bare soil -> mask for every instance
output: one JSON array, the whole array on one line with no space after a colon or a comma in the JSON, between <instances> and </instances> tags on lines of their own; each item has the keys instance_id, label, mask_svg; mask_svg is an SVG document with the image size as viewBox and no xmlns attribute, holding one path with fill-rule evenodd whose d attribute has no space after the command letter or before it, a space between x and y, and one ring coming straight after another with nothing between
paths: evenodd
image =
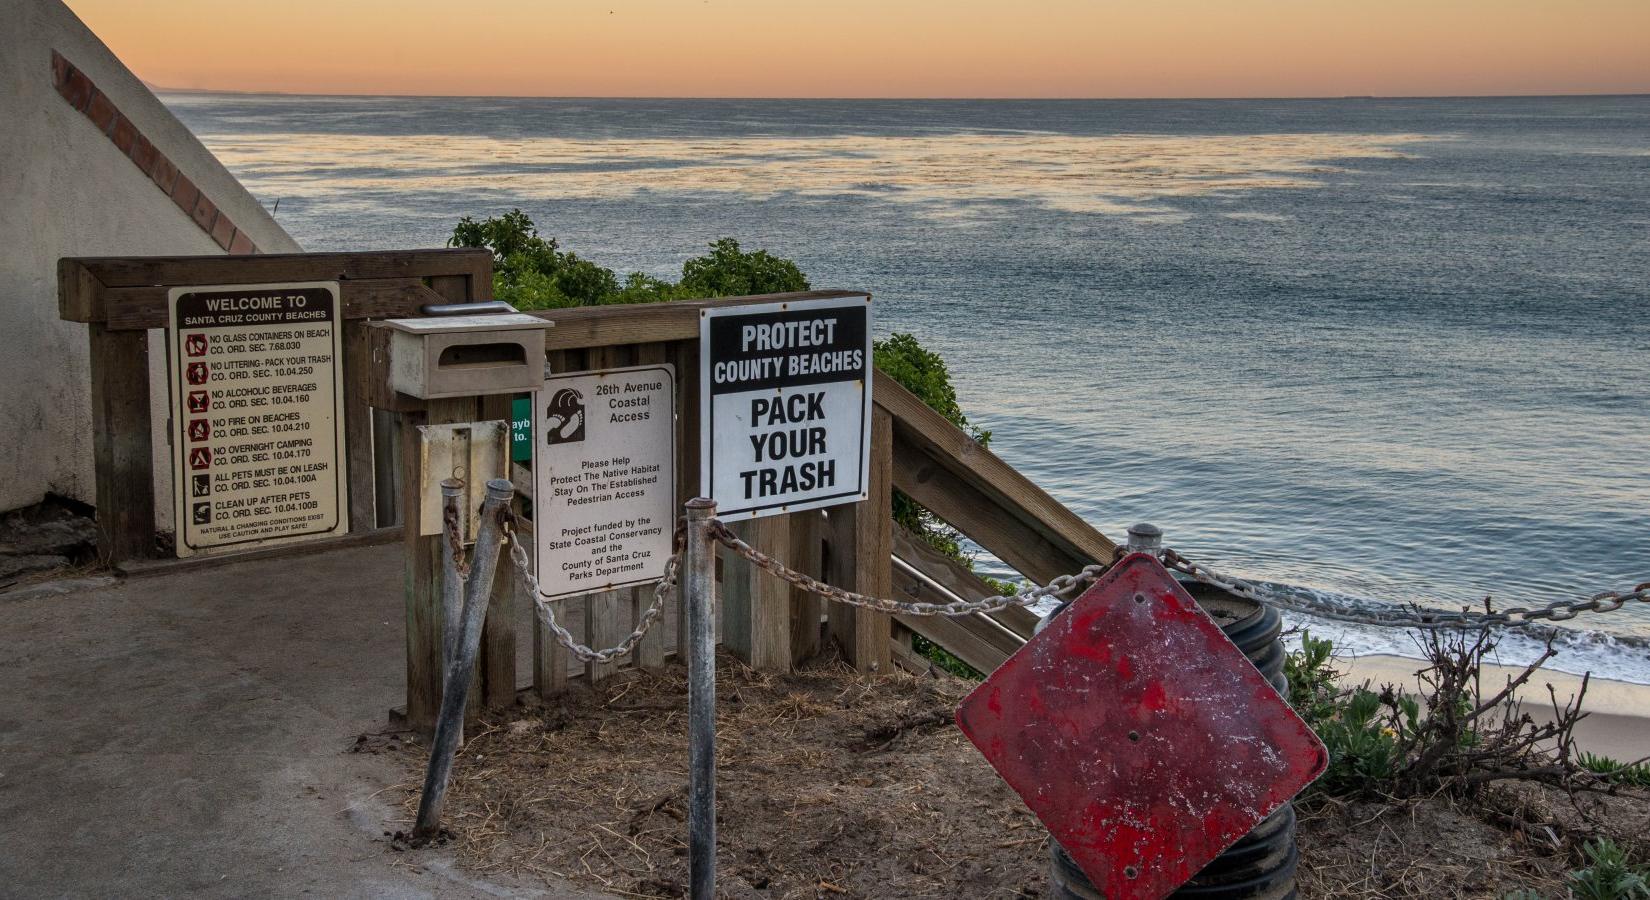
<instances>
[{"instance_id":1,"label":"bare soil","mask_svg":"<svg viewBox=\"0 0 1650 900\"><path fill-rule=\"evenodd\" d=\"M718 726L719 894L733 898L1036 897L1046 893L1047 834L951 722L952 710L971 685L958 679L895 674L866 678L833 661L785 675L758 674L727 656L719 661ZM550 707L520 709L473 724L456 766L444 822L461 865L478 873L557 876L627 896L680 898L687 891L685 671L673 667L660 674L622 671L598 690L575 689ZM1301 811L1301 897L1501 897L1520 888L1562 897L1562 875L1577 863L1579 809L1561 792L1528 787L1493 791L1467 808L1443 798L1399 804L1307 803ZM408 777L396 787L411 822L427 751L416 743L363 738L359 748L401 755ZM1604 798L1622 834L1646 834L1650 807L1642 799Z\"/></svg>"}]
</instances>

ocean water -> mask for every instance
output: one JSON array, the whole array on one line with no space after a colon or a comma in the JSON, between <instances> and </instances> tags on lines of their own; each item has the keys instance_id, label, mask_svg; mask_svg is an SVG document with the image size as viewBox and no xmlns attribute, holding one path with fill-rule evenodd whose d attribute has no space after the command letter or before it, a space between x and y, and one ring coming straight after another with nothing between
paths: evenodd
<instances>
[{"instance_id":1,"label":"ocean water","mask_svg":"<svg viewBox=\"0 0 1650 900\"><path fill-rule=\"evenodd\" d=\"M1368 605L1542 604L1650 579L1650 97L1310 101L727 101L361 98L177 94L163 98L309 250L440 246L457 218L521 207L566 246L618 270L677 275L682 261L723 235L796 259L816 285L874 292L878 332L909 331L948 360L964 405L1002 456L1110 536L1143 519L1160 525L1169 544L1224 571ZM1559 635L1556 668L1650 684L1650 604L1576 621ZM1407 632L1306 622L1354 652L1417 652ZM1515 634L1501 644L1503 662L1532 658L1541 638Z\"/></svg>"}]
</instances>

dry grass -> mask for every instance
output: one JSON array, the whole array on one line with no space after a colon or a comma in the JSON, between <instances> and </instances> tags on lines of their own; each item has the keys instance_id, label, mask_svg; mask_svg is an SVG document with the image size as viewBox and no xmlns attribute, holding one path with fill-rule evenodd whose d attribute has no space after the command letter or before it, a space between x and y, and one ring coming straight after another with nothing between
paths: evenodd
<instances>
[{"instance_id":1,"label":"dry grass","mask_svg":"<svg viewBox=\"0 0 1650 900\"><path fill-rule=\"evenodd\" d=\"M726 656L719 661L718 728L719 887L723 896L776 898L1035 897L1046 893L1047 834L951 723L951 710L970 685L962 681L893 675L864 679L838 663L824 663L787 676L755 673ZM683 897L687 881L685 673L674 667L658 675L623 671L598 693L576 688L554 705L476 723L457 761L445 818L460 865L480 874L555 876L629 897ZM1641 797L1572 797L1545 785L1496 786L1469 805L1438 796L1401 802L1351 804L1321 800L1301 812L1300 897L1495 898L1526 888L1557 898L1580 839L1605 830L1619 835L1650 834L1650 805ZM404 757L408 777L387 792L401 797L410 823L425 759L423 747L407 744L388 749Z\"/></svg>"}]
</instances>

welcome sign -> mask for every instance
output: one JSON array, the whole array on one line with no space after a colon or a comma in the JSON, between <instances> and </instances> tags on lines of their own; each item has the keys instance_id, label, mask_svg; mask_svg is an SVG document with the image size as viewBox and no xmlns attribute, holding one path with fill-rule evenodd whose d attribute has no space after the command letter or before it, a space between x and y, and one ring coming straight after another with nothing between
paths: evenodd
<instances>
[{"instance_id":1,"label":"welcome sign","mask_svg":"<svg viewBox=\"0 0 1650 900\"><path fill-rule=\"evenodd\" d=\"M701 316L701 492L717 501L719 515L755 518L865 500L870 443L871 379L870 296L858 296L706 309Z\"/></svg>"}]
</instances>

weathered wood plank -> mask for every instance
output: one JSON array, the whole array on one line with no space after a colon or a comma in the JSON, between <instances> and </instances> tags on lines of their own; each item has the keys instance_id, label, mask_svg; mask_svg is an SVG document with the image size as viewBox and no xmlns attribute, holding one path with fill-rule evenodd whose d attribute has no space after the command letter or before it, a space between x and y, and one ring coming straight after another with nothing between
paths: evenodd
<instances>
[{"instance_id":1,"label":"weathered wood plank","mask_svg":"<svg viewBox=\"0 0 1650 900\"><path fill-rule=\"evenodd\" d=\"M96 489L96 509L100 556L107 565L156 556L156 530L149 380L148 335L144 332L117 332L94 322L89 328L91 399Z\"/></svg>"},{"instance_id":2,"label":"weathered wood plank","mask_svg":"<svg viewBox=\"0 0 1650 900\"><path fill-rule=\"evenodd\" d=\"M657 669L663 667L666 653L666 630L663 609L660 618L651 630L637 645L634 661L637 666L647 669ZM660 364L669 362L670 345L659 343L649 343L635 349L635 362L639 365ZM647 608L651 606L655 596L655 585L648 585L634 592L633 609L633 621L639 622ZM675 517L675 506L673 502L671 515L667 520L666 528L671 528ZM679 431L675 439L680 457L680 437ZM669 485L673 499L676 485Z\"/></svg>"},{"instance_id":3,"label":"weathered wood plank","mask_svg":"<svg viewBox=\"0 0 1650 900\"><path fill-rule=\"evenodd\" d=\"M261 254L254 256L173 256L109 258L87 257L72 259L109 287L199 285L296 281L338 281L378 278L418 278L446 275L490 278L492 259L490 251L474 248L456 248L323 253Z\"/></svg>"},{"instance_id":4,"label":"weathered wood plank","mask_svg":"<svg viewBox=\"0 0 1650 900\"><path fill-rule=\"evenodd\" d=\"M649 304L599 306L537 311L529 313L553 321L556 327L546 333L546 346L550 349L583 348L698 339L700 311L709 306L732 306L852 296L864 296L865 292L827 290Z\"/></svg>"},{"instance_id":5,"label":"weathered wood plank","mask_svg":"<svg viewBox=\"0 0 1650 900\"><path fill-rule=\"evenodd\" d=\"M402 458L409 467L402 480L402 509L404 523L407 693L406 718L408 727L425 732L433 729L442 694L442 630L444 626L441 591L442 573L440 535L426 537L418 534L423 506L417 464L422 459L420 426L472 421L476 407L473 398L431 400L425 412L403 414L401 425L403 444Z\"/></svg>"},{"instance_id":6,"label":"weathered wood plank","mask_svg":"<svg viewBox=\"0 0 1650 900\"><path fill-rule=\"evenodd\" d=\"M83 322L93 322L99 295L104 289L104 285L88 270L73 258L59 258L57 269L57 277L60 320Z\"/></svg>"},{"instance_id":7,"label":"weathered wood plank","mask_svg":"<svg viewBox=\"0 0 1650 900\"><path fill-rule=\"evenodd\" d=\"M506 546L501 554L495 574L489 606L484 624L478 669L481 674L482 695L486 705L497 708L514 705L516 698L516 605L522 585ZM479 421L511 420L512 397L508 394L480 397ZM522 501L517 497L511 507L518 512L522 509Z\"/></svg>"},{"instance_id":8,"label":"weathered wood plank","mask_svg":"<svg viewBox=\"0 0 1650 900\"><path fill-rule=\"evenodd\" d=\"M449 300L427 287L421 279L374 279L339 282L342 319L418 317L424 305L464 301ZM96 293L91 318L103 321L112 329L143 329L168 327L167 301L169 288L160 286L121 288L105 288ZM438 276L460 278L469 281L463 276Z\"/></svg>"},{"instance_id":9,"label":"weathered wood plank","mask_svg":"<svg viewBox=\"0 0 1650 900\"><path fill-rule=\"evenodd\" d=\"M685 503L700 495L700 453L699 344L696 332L692 337L679 340L671 344L671 361L676 367L678 386L677 400L678 430L678 465L675 516L682 516ZM685 604L678 602L675 609L678 658L687 659L689 654Z\"/></svg>"},{"instance_id":10,"label":"weathered wood plank","mask_svg":"<svg viewBox=\"0 0 1650 900\"><path fill-rule=\"evenodd\" d=\"M827 521L828 545L827 571L829 583L862 593L887 597L891 589L888 560L892 552L892 418L885 409L873 409L871 467L868 476L868 501L829 509ZM890 663L890 627L888 615L839 603L829 603L829 630L846 657L860 672L886 672Z\"/></svg>"},{"instance_id":11,"label":"weathered wood plank","mask_svg":"<svg viewBox=\"0 0 1650 900\"><path fill-rule=\"evenodd\" d=\"M874 387L875 405L890 412L895 422L895 486L1027 576L1040 581L1074 571L1091 562L1108 562L1116 555L1116 545L1013 468L951 424L891 378L878 371Z\"/></svg>"},{"instance_id":12,"label":"weathered wood plank","mask_svg":"<svg viewBox=\"0 0 1650 900\"><path fill-rule=\"evenodd\" d=\"M791 662L793 666L817 655L821 647L824 601L812 592L793 587L789 589L790 615L790 640ZM824 522L822 511L816 510L793 514L789 517L790 543L785 559L792 568L822 580L825 575L822 569L822 546Z\"/></svg>"},{"instance_id":13,"label":"weathered wood plank","mask_svg":"<svg viewBox=\"0 0 1650 900\"><path fill-rule=\"evenodd\" d=\"M370 530L376 526L377 516L373 416L367 397L367 385L371 379L371 352L365 323L347 320L342 326L343 357L341 361L344 401L343 410L346 442L344 463L348 495L348 527L351 532Z\"/></svg>"},{"instance_id":14,"label":"weathered wood plank","mask_svg":"<svg viewBox=\"0 0 1650 900\"><path fill-rule=\"evenodd\" d=\"M615 645L633 630L635 622L634 613L639 588L627 588L619 590L598 592L586 595L585 603L587 630L590 646L599 650ZM590 371L628 366L634 361L634 349L629 347L605 347L587 350L585 354L585 370ZM592 685L599 684L611 677L628 659L607 663L586 663L586 672Z\"/></svg>"},{"instance_id":15,"label":"weathered wood plank","mask_svg":"<svg viewBox=\"0 0 1650 900\"><path fill-rule=\"evenodd\" d=\"M995 588L975 574L963 564L946 556L896 524L893 531L894 556L912 566L953 594L966 600L976 600L996 596ZM1021 639L1029 638L1039 616L1021 606L1012 606L986 616ZM896 566L893 585L896 597L917 598L915 580L908 575L902 577Z\"/></svg>"},{"instance_id":16,"label":"weathered wood plank","mask_svg":"<svg viewBox=\"0 0 1650 900\"><path fill-rule=\"evenodd\" d=\"M541 699L548 699L565 690L568 684L572 665L571 656L535 613L533 628L533 644L534 652L533 681L536 692ZM571 599L550 601L561 625L582 641L586 633L573 622L572 610L576 605L582 613L583 598L576 597ZM582 352L553 351L546 354L546 367L550 372L558 374L576 369L582 364ZM535 502L533 527L552 527L540 518L544 513Z\"/></svg>"}]
</instances>

